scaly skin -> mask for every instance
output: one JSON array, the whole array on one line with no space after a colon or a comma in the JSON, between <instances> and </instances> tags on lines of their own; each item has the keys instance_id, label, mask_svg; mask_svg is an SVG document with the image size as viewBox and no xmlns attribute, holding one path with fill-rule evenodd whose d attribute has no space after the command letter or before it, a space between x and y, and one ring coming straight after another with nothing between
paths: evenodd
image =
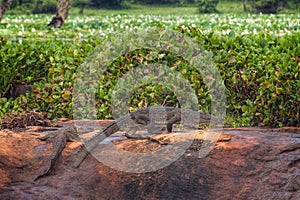
<instances>
[{"instance_id":1,"label":"scaly skin","mask_svg":"<svg viewBox=\"0 0 300 200\"><path fill-rule=\"evenodd\" d=\"M187 117L189 122L188 125L194 127L198 126L199 124L204 125L209 124L211 119L215 120L219 120L219 119L208 114L189 110L185 110L180 108L168 107L158 107L158 109L164 109L165 113L165 119L160 119L157 122L156 119L152 119L150 115L151 109L155 109L152 111L156 112L155 107L149 108L141 108L134 112L128 114L124 116L113 122L103 129L95 134L93 137L84 142L84 146L79 152L76 157L76 160L73 166L77 169L89 153L96 148L98 144L106 138L117 132L121 130L125 127L129 128L129 131L124 134L129 138L146 139L151 139L150 136L135 137L131 136L136 133L135 132L143 127L147 127L149 133L153 133L157 124L160 124L166 126L168 132L172 132L172 128L173 124L177 124L181 122L181 110L187 111L185 115L183 114L184 117ZM192 120L196 120L199 119L199 121L193 123Z\"/></svg>"},{"instance_id":2,"label":"scaly skin","mask_svg":"<svg viewBox=\"0 0 300 200\"><path fill-rule=\"evenodd\" d=\"M89 139L83 140L84 144L76 155L75 161L73 165L75 168L79 167L89 153L94 150L101 141L115 133L125 128L129 128L129 130L126 134L127 136L131 136L138 130L146 127L149 133L153 133L162 129L156 126L167 127L167 132L172 132L172 125L177 124L181 122L190 127L197 127L197 129L199 125L206 125L210 123L210 120L221 120L218 118L205 113L202 113L185 109L170 107L149 107L139 109L120 118L110 124L103 129L99 131L93 136ZM66 136L59 136L59 138L63 137L62 142L64 144L56 144L57 148L54 148L58 150L53 157L53 162L64 148L66 141L70 141L79 140L79 137L74 135L77 133L75 127L71 128L66 128L56 133L52 133L38 139L45 140L50 137L54 137L55 134L63 134ZM181 116L185 117L181 120ZM145 138L150 138L149 136Z\"/></svg>"}]
</instances>

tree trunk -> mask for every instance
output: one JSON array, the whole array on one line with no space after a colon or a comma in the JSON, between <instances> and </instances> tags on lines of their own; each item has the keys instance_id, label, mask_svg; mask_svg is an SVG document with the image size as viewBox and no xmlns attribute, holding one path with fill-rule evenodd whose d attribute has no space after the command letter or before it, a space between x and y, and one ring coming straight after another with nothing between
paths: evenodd
<instances>
[{"instance_id":1,"label":"tree trunk","mask_svg":"<svg viewBox=\"0 0 300 200\"><path fill-rule=\"evenodd\" d=\"M55 16L53 17L51 21L48 25L49 26L53 26L51 27L57 28L61 27L64 23L64 22L68 15L68 12L71 6L72 2L72 0L56 0L57 6L57 12Z\"/></svg>"},{"instance_id":2,"label":"tree trunk","mask_svg":"<svg viewBox=\"0 0 300 200\"><path fill-rule=\"evenodd\" d=\"M11 5L13 0L7 0L7 1L5 4L4 2L2 3L1 1L0 6L0 21L1 21L3 16L5 13L10 7L10 5Z\"/></svg>"},{"instance_id":3,"label":"tree trunk","mask_svg":"<svg viewBox=\"0 0 300 200\"><path fill-rule=\"evenodd\" d=\"M243 0L243 9L245 13L247 10L246 3L247 5L247 0Z\"/></svg>"},{"instance_id":4,"label":"tree trunk","mask_svg":"<svg viewBox=\"0 0 300 200\"><path fill-rule=\"evenodd\" d=\"M82 5L81 3L79 14L83 14L84 9L85 5L84 2Z\"/></svg>"}]
</instances>

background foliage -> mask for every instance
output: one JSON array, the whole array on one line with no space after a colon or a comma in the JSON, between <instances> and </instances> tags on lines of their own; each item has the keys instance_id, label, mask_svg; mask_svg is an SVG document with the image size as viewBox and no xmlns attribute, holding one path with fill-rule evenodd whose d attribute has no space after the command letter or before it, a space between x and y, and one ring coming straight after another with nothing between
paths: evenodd
<instances>
[{"instance_id":1,"label":"background foliage","mask_svg":"<svg viewBox=\"0 0 300 200\"><path fill-rule=\"evenodd\" d=\"M217 9L216 8L219 1L220 0L196 0L196 5L197 3L199 13L216 13L217 11Z\"/></svg>"},{"instance_id":2,"label":"background foliage","mask_svg":"<svg viewBox=\"0 0 300 200\"><path fill-rule=\"evenodd\" d=\"M54 30L41 25L46 23L51 16L31 15L31 21L26 20L29 16L7 17L1 25L2 36L0 42L1 49L0 88L0 115L10 112L36 109L35 110L47 112L51 118L66 117L71 118L73 83L76 76L76 70L90 52L97 46L117 32L128 31L133 29L154 26L174 29L196 39L211 55L219 70L225 83L228 105L228 118L240 125L256 125L260 123L273 126L293 125L299 127L300 95L300 44L299 19L298 15L249 15L243 16L213 14L200 16L169 16L161 17L150 15L131 16L122 15L95 17L71 17L62 29ZM211 77L201 77L188 62L170 52L155 52L145 49L139 49L118 58L110 65L98 84L96 98L99 118L111 118L111 99L116 82L129 70L140 64L151 63L167 63L170 68L179 72L189 81L196 93L200 103L199 108L204 111L210 111L210 94L203 82ZM172 91L163 89L164 85L146 85L140 88L130 99L132 108L147 106L154 104L179 105ZM15 99L6 97L7 92L13 83L17 72L21 74L21 81L33 85L33 92Z\"/></svg>"},{"instance_id":3,"label":"background foliage","mask_svg":"<svg viewBox=\"0 0 300 200\"><path fill-rule=\"evenodd\" d=\"M300 0L269 0L265 1L259 0L250 0L246 1L240 0L229 1L227 0L73 0L72 6L80 8L80 12L82 15L84 8L102 9L106 8L111 9L126 9L130 8L139 9L138 5L156 5L163 6L167 5L177 7L185 7L193 6L198 9L199 13L210 13L221 12L221 10L228 8L230 12L239 10L243 12L243 2L246 2L247 10L246 12L269 13L276 13L282 10L287 9L300 9ZM14 14L45 13L54 13L56 9L56 0L13 0L13 4L11 5L11 9L8 13ZM192 14L187 12L186 14Z\"/></svg>"},{"instance_id":4,"label":"background foliage","mask_svg":"<svg viewBox=\"0 0 300 200\"><path fill-rule=\"evenodd\" d=\"M271 13L278 13L278 12L288 6L288 1L286 0L251 0L251 4L255 11L258 12L270 14Z\"/></svg>"}]
</instances>

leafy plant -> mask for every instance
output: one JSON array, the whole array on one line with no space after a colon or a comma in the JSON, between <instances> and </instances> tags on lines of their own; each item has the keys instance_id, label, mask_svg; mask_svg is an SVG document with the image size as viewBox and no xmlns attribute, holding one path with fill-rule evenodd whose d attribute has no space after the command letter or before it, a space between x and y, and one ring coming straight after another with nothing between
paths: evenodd
<instances>
[{"instance_id":1,"label":"leafy plant","mask_svg":"<svg viewBox=\"0 0 300 200\"><path fill-rule=\"evenodd\" d=\"M288 1L286 0L252 0L251 3L252 7L258 12L270 14L271 13L277 13L281 10L288 5Z\"/></svg>"},{"instance_id":2,"label":"leafy plant","mask_svg":"<svg viewBox=\"0 0 300 200\"><path fill-rule=\"evenodd\" d=\"M26 20L25 16L7 17L7 24L0 24L3 35L0 40L1 49L0 54L1 59L0 74L0 116L6 113L32 109L48 113L50 118L72 117L72 108L73 86L77 69L84 61L89 53L104 40L109 39L116 31L125 32L131 29L142 28L151 26L164 27L169 27L196 39L203 48L210 51L224 81L226 87L228 119L242 125L256 125L261 123L272 126L281 126L288 125L299 126L300 97L299 93L300 84L299 80L300 62L300 31L289 26L300 23L297 15L252 15L242 16L211 14L201 16L197 15L180 17L144 16L121 16L76 18L71 16L68 23L61 29L53 31L39 25L49 20L44 16L32 15L31 20ZM117 90L114 86L132 70L141 65L155 63L165 64L171 70L175 70L188 81L195 92L200 103L198 108L206 111L210 111L210 93L202 82L207 78L199 75L187 61L171 52L146 49L138 49L115 59L100 78L96 90L97 118L111 118L111 100ZM178 100L174 92L168 84L147 84L146 80L140 80L145 81L144 85L135 89L130 97L131 109L156 104L178 105ZM21 81L33 84L33 92L15 99L4 97L14 81L17 72L21 74ZM77 112L85 113L83 109ZM122 95L122 90L117 92Z\"/></svg>"},{"instance_id":3,"label":"leafy plant","mask_svg":"<svg viewBox=\"0 0 300 200\"><path fill-rule=\"evenodd\" d=\"M217 0L196 0L196 2L198 9L199 13L216 13L217 11L217 9L216 8L219 1Z\"/></svg>"},{"instance_id":4,"label":"leafy plant","mask_svg":"<svg viewBox=\"0 0 300 200\"><path fill-rule=\"evenodd\" d=\"M53 0L36 0L36 4L35 7L32 11L33 14L46 13L55 13L57 9L56 2Z\"/></svg>"}]
</instances>

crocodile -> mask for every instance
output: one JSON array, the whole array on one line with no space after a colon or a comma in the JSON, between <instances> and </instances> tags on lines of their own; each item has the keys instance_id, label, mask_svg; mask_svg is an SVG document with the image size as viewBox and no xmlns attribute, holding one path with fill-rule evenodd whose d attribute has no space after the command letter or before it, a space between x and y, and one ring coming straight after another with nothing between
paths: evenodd
<instances>
[{"instance_id":1,"label":"crocodile","mask_svg":"<svg viewBox=\"0 0 300 200\"><path fill-rule=\"evenodd\" d=\"M206 125L213 121L218 121L222 119L206 113L181 108L157 106L141 108L133 112L130 112L124 116L112 122L101 130L95 132L94 135L87 139L81 139L80 134L79 135L75 126L68 126L57 131L49 133L44 136L37 138L44 141L50 138L58 138L59 142L54 145L54 153L51 159L52 161L51 165L53 165L55 161L62 151L68 141L82 141L83 143L75 157L75 160L72 166L76 168L80 166L90 152L94 150L101 141L115 133L122 130L129 129L125 132L125 136L129 138L144 139L152 139L149 135L140 136L133 136L137 131L145 128L149 134L158 133L166 129L168 133L172 132L173 124L178 124L185 125L188 127L192 127L197 128L201 125Z\"/></svg>"}]
</instances>

